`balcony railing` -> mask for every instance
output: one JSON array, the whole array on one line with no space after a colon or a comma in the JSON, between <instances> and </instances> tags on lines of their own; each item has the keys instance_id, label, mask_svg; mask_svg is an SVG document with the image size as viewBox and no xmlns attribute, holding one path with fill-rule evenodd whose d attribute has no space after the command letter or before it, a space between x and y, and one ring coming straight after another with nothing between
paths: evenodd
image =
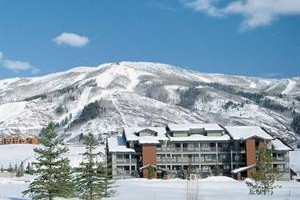
<instances>
[{"instance_id":1,"label":"balcony railing","mask_svg":"<svg viewBox=\"0 0 300 200\"><path fill-rule=\"evenodd\" d=\"M117 159L116 162L118 164L128 164L133 163L134 165L137 161L137 159Z\"/></svg>"},{"instance_id":2,"label":"balcony railing","mask_svg":"<svg viewBox=\"0 0 300 200\"><path fill-rule=\"evenodd\" d=\"M289 157L273 157L273 162L288 162L289 161Z\"/></svg>"},{"instance_id":3,"label":"balcony railing","mask_svg":"<svg viewBox=\"0 0 300 200\"><path fill-rule=\"evenodd\" d=\"M128 176L130 176L130 171L128 170L117 170L117 175Z\"/></svg>"}]
</instances>

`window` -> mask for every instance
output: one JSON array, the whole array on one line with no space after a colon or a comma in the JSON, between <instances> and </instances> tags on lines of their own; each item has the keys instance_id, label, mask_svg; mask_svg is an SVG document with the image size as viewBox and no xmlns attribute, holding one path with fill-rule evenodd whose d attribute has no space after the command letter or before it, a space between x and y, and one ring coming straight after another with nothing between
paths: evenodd
<instances>
[{"instance_id":1,"label":"window","mask_svg":"<svg viewBox=\"0 0 300 200\"><path fill-rule=\"evenodd\" d=\"M237 155L235 157L235 161L239 161L240 157L241 156Z\"/></svg>"},{"instance_id":2,"label":"window","mask_svg":"<svg viewBox=\"0 0 300 200\"><path fill-rule=\"evenodd\" d=\"M211 161L213 159L212 155L205 155L205 160L207 161Z\"/></svg>"},{"instance_id":3,"label":"window","mask_svg":"<svg viewBox=\"0 0 300 200\"><path fill-rule=\"evenodd\" d=\"M277 167L278 170L280 171L284 171L284 165L282 164L278 164Z\"/></svg>"},{"instance_id":4,"label":"window","mask_svg":"<svg viewBox=\"0 0 300 200\"><path fill-rule=\"evenodd\" d=\"M230 170L230 166L228 165L224 165L223 168L225 170Z\"/></svg>"},{"instance_id":5,"label":"window","mask_svg":"<svg viewBox=\"0 0 300 200\"><path fill-rule=\"evenodd\" d=\"M279 160L283 160L284 158L284 154L282 153L278 153L277 156L278 161Z\"/></svg>"},{"instance_id":6,"label":"window","mask_svg":"<svg viewBox=\"0 0 300 200\"><path fill-rule=\"evenodd\" d=\"M135 166L131 166L131 170L134 171L135 171Z\"/></svg>"},{"instance_id":7,"label":"window","mask_svg":"<svg viewBox=\"0 0 300 200\"><path fill-rule=\"evenodd\" d=\"M187 143L183 143L183 148L187 148L188 146L188 144Z\"/></svg>"},{"instance_id":8,"label":"window","mask_svg":"<svg viewBox=\"0 0 300 200\"><path fill-rule=\"evenodd\" d=\"M220 157L221 160L226 160L227 159L227 155L225 154L221 154Z\"/></svg>"},{"instance_id":9,"label":"window","mask_svg":"<svg viewBox=\"0 0 300 200\"><path fill-rule=\"evenodd\" d=\"M201 145L202 149L208 149L209 147L207 143L205 143Z\"/></svg>"},{"instance_id":10,"label":"window","mask_svg":"<svg viewBox=\"0 0 300 200\"><path fill-rule=\"evenodd\" d=\"M215 143L210 143L210 147L215 147Z\"/></svg>"},{"instance_id":11,"label":"window","mask_svg":"<svg viewBox=\"0 0 300 200\"><path fill-rule=\"evenodd\" d=\"M175 143L175 148L181 148L181 144L179 143Z\"/></svg>"}]
</instances>

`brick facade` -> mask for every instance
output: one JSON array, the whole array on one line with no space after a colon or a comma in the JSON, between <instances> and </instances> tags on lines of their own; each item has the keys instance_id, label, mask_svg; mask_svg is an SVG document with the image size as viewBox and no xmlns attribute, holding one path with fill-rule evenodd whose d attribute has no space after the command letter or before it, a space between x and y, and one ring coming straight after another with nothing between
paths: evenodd
<instances>
[{"instance_id":1,"label":"brick facade","mask_svg":"<svg viewBox=\"0 0 300 200\"><path fill-rule=\"evenodd\" d=\"M157 164L157 159L156 155L157 153L157 149L156 145L150 144L144 144L142 147L142 162L143 166L152 165L152 166L156 166ZM143 171L143 176L144 178L148 178L148 170L146 167ZM152 175L155 175L151 178L155 178L157 177L157 173L156 172Z\"/></svg>"},{"instance_id":2,"label":"brick facade","mask_svg":"<svg viewBox=\"0 0 300 200\"><path fill-rule=\"evenodd\" d=\"M255 139L247 139L246 142L246 162L247 166L249 166L255 164L256 164L256 143ZM247 177L251 177L251 174L256 170L253 168L248 170L247 171Z\"/></svg>"}]
</instances>

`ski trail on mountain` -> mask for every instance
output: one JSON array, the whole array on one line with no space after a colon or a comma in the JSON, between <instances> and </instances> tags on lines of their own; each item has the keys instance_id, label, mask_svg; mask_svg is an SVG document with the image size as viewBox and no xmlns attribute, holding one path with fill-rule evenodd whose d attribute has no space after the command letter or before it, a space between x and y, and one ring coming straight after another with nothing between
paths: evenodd
<instances>
[{"instance_id":1,"label":"ski trail on mountain","mask_svg":"<svg viewBox=\"0 0 300 200\"><path fill-rule=\"evenodd\" d=\"M120 115L123 123L127 128L128 126L128 125L127 121L126 121L124 116L116 102L112 94L113 93L108 94L110 95L110 98L112 103Z\"/></svg>"},{"instance_id":2,"label":"ski trail on mountain","mask_svg":"<svg viewBox=\"0 0 300 200\"><path fill-rule=\"evenodd\" d=\"M293 80L288 80L288 83L284 91L281 93L286 94L287 94L291 92L295 86L296 86L297 82Z\"/></svg>"},{"instance_id":3,"label":"ski trail on mountain","mask_svg":"<svg viewBox=\"0 0 300 200\"><path fill-rule=\"evenodd\" d=\"M88 88L84 89L80 97L80 99L77 105L77 108L80 110L75 111L75 118L78 118L81 114L82 110L84 107L85 106L88 104L90 91L91 91L91 88Z\"/></svg>"}]
</instances>

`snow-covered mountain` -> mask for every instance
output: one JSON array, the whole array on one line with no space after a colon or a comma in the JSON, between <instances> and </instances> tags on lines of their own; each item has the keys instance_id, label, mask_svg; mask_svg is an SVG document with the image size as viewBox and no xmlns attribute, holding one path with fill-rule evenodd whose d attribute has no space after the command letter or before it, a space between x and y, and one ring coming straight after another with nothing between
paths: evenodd
<instances>
[{"instance_id":1,"label":"snow-covered mountain","mask_svg":"<svg viewBox=\"0 0 300 200\"><path fill-rule=\"evenodd\" d=\"M73 140L81 133L91 132L96 133L105 133L118 130L122 127L141 126L154 126L169 123L214 122L221 124L256 124L264 127L278 136L293 139L295 135L291 131L290 124L292 120L292 113L300 112L300 78L278 79L272 79L216 74L210 74L180 69L166 64L138 62L106 63L97 67L79 67L67 71L34 78L17 78L0 80L0 135L15 133L26 135L31 134L37 134L42 127L52 120L58 123L66 139Z\"/></svg>"}]
</instances>

